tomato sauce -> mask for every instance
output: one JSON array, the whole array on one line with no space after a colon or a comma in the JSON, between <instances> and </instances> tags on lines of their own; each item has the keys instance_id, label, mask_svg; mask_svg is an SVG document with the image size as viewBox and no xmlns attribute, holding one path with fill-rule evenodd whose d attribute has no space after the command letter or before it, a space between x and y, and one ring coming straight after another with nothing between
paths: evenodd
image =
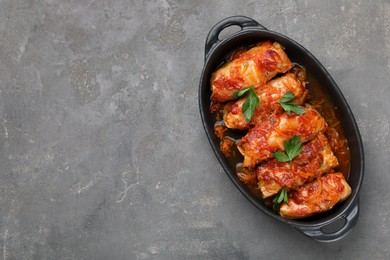
<instances>
[{"instance_id":1,"label":"tomato sauce","mask_svg":"<svg viewBox=\"0 0 390 260\"><path fill-rule=\"evenodd\" d=\"M343 173L346 180L348 180L350 168L350 154L348 144L337 114L337 109L332 103L325 90L321 88L317 81L310 74L306 75L306 70L298 64L294 64L296 65L289 71L294 73L299 77L307 81L306 87L309 92L306 102L318 111L324 118L328 125L325 134L328 139L331 149L338 160L340 165L333 170ZM221 151L229 160L232 166L236 168L236 172L239 179L258 197L262 199L261 193L257 187L257 183L255 170L252 170L242 167L243 157L235 145L248 131L243 131L226 128L223 122L223 110L224 104L213 102L210 108L215 115L215 133L221 141ZM234 53L227 56L227 61L235 56ZM265 204L271 204L270 200L266 199ZM242 47L239 52L243 51Z\"/></svg>"}]
</instances>

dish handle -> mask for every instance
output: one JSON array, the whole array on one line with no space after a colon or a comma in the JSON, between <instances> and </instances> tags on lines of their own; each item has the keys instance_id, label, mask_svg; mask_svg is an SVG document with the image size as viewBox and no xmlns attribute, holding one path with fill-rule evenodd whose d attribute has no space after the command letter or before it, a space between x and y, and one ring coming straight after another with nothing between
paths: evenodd
<instances>
[{"instance_id":1,"label":"dish handle","mask_svg":"<svg viewBox=\"0 0 390 260\"><path fill-rule=\"evenodd\" d=\"M244 16L231 16L222 20L212 27L206 39L205 50L205 60L206 60L210 52L216 44L220 41L218 37L221 32L221 31L230 26L234 26L235 25L241 27L241 30L245 29L249 27L258 27L262 29L267 30L267 29L256 21L248 17Z\"/></svg>"},{"instance_id":2,"label":"dish handle","mask_svg":"<svg viewBox=\"0 0 390 260\"><path fill-rule=\"evenodd\" d=\"M351 208L351 209L346 212L342 215L328 224L324 225L320 225L315 227L292 226L307 236L311 238L320 242L334 242L339 240L346 236L350 232L352 227L356 224L359 214L359 200L357 199L355 203ZM345 220L344 225L338 230L332 233L327 233L322 230L325 227L331 225L342 218Z\"/></svg>"}]
</instances>

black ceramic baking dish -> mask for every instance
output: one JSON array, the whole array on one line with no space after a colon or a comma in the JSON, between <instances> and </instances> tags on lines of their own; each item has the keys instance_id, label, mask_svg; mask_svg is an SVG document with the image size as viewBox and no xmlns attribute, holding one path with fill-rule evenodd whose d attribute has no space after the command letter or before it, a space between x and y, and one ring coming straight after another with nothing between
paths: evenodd
<instances>
[{"instance_id":1,"label":"black ceramic baking dish","mask_svg":"<svg viewBox=\"0 0 390 260\"><path fill-rule=\"evenodd\" d=\"M364 153L360 133L350 108L335 82L321 64L309 51L293 40L281 34L268 30L251 18L240 16L234 16L225 19L216 24L210 31L207 37L205 47L205 63L200 80L199 93L199 104L202 121L208 138L217 158L228 176L245 197L260 210L271 217L291 226L308 236L318 241L327 242L336 241L347 235L357 221L359 213L359 193L364 173ZM277 41L283 45L290 60L306 67L309 83L311 78L316 80L321 88L325 89L336 109L337 115L340 120L349 145L351 158L350 171L348 182L352 189L352 194L347 200L336 206L330 211L320 215L301 220L293 220L282 218L265 205L263 201L255 196L237 177L234 166L220 151L220 141L214 133L215 116L210 112L210 99L211 95L210 84L211 75L224 61L224 57L233 50L243 46L248 46L266 40ZM221 31L230 26L238 26L242 29L221 40L218 38ZM329 228L334 230L328 233ZM337 226L335 231L333 226Z\"/></svg>"}]
</instances>

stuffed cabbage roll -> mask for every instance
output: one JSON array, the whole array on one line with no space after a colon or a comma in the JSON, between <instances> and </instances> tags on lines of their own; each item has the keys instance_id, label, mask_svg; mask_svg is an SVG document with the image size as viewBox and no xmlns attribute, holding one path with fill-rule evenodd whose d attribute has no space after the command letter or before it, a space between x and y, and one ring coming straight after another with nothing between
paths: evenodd
<instances>
[{"instance_id":1,"label":"stuffed cabbage roll","mask_svg":"<svg viewBox=\"0 0 390 260\"><path fill-rule=\"evenodd\" d=\"M284 142L286 141L295 135L299 136L302 143L304 143L314 138L316 134L325 128L326 123L323 117L315 110L306 106L304 114L298 115L294 113L289 114L285 113L278 116L271 116L266 120L257 124L252 128L248 132L238 143L237 147L243 156L244 156L243 167L249 167L253 168L259 162L272 158L275 151L280 151L284 150Z\"/></svg>"},{"instance_id":2,"label":"stuffed cabbage roll","mask_svg":"<svg viewBox=\"0 0 390 260\"><path fill-rule=\"evenodd\" d=\"M330 147L326 136L320 132L314 139L303 146L302 152L293 159L292 163L288 162L280 162L275 159L273 159L257 166L256 170L258 182L258 185L264 198L265 198L275 195L284 187L288 190L296 188L315 179L332 168L338 166L338 162Z\"/></svg>"},{"instance_id":3,"label":"stuffed cabbage roll","mask_svg":"<svg viewBox=\"0 0 390 260\"><path fill-rule=\"evenodd\" d=\"M267 84L256 89L256 94L258 95L260 102L260 106L256 109L251 121L250 123L246 121L242 108L243 104L247 97L241 99L234 103L227 104L224 109L224 123L228 128L244 130L249 128L250 124L256 124L256 122L261 121L265 117L272 113L281 113L282 109L279 102L283 95L290 91L296 96L291 102L299 105L303 103L306 95L305 83L298 79L294 73L288 73L281 77L273 80Z\"/></svg>"},{"instance_id":4,"label":"stuffed cabbage roll","mask_svg":"<svg viewBox=\"0 0 390 260\"><path fill-rule=\"evenodd\" d=\"M263 86L271 79L279 73L285 73L293 66L280 44L276 42L267 41L261 43L245 52L241 54L236 58L229 62L212 74L211 81L211 85L212 95L211 100L214 102L225 102L233 99L233 93L252 86L256 88Z\"/></svg>"},{"instance_id":5,"label":"stuffed cabbage roll","mask_svg":"<svg viewBox=\"0 0 390 260\"><path fill-rule=\"evenodd\" d=\"M298 189L288 194L288 204L283 203L280 208L280 215L287 218L294 219L302 218L310 216L314 214L321 213L332 209L334 205L347 199L351 193L351 189L341 173L336 173L332 171L331 173L322 176L313 181L302 186Z\"/></svg>"}]
</instances>

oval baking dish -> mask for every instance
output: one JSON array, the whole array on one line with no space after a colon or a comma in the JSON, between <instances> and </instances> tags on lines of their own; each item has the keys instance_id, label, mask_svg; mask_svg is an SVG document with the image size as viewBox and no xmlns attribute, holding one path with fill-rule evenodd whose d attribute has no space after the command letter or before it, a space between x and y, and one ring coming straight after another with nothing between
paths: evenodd
<instances>
[{"instance_id":1,"label":"oval baking dish","mask_svg":"<svg viewBox=\"0 0 390 260\"><path fill-rule=\"evenodd\" d=\"M210 31L207 37L205 47L205 63L200 80L199 93L199 103L201 116L205 131L216 156L228 176L244 196L260 210L269 216L289 225L317 241L328 242L339 240L346 235L356 223L359 215L359 201L358 197L364 174L364 152L360 134L353 115L344 97L336 84L329 74L321 64L309 51L293 40L279 33L270 31L252 19L244 16L234 16L225 19L216 24ZM271 208L266 206L262 200L258 198L238 179L235 168L223 154L220 149L220 140L214 133L215 116L210 111L210 98L211 94L210 83L211 74L225 62L224 57L240 47L251 45L266 40L276 41L283 45L290 60L306 67L308 77L318 82L319 87L325 91L334 107L348 142L350 150L350 172L348 182L352 189L352 193L348 199L327 212L307 219L297 220L285 219L274 213ZM242 29L220 41L219 37L221 31L230 26L238 26ZM337 229L330 232L326 231L337 223ZM340 228L339 222L344 222Z\"/></svg>"}]
</instances>

